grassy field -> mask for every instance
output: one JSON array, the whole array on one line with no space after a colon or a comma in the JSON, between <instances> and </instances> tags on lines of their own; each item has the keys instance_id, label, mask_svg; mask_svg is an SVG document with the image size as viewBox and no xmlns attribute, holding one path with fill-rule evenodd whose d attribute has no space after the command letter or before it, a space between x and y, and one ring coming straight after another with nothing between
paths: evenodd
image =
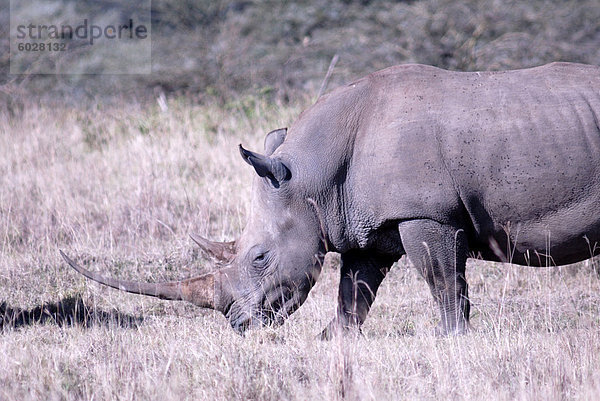
<instances>
[{"instance_id":1,"label":"grassy field","mask_svg":"<svg viewBox=\"0 0 600 401\"><path fill-rule=\"evenodd\" d=\"M600 279L591 264L537 269L471 261L468 271L473 307L473 332L460 338L435 338L432 333L437 320L436 309L424 282L404 259L395 266L382 286L361 338L339 338L328 342L314 339L334 313L338 276L336 255L328 255L322 276L303 307L280 328L255 330L244 337L236 335L221 315L184 304L126 294L91 283L71 270L58 256L60 247L89 267L117 277L153 281L188 277L210 268L187 235L193 231L219 239L233 239L245 224L252 171L240 158L236 147L239 142L259 150L264 132L290 124L305 105L279 107L256 101L242 101L223 107L199 106L171 99L167 109L130 104L117 108L99 107L81 110L26 107L19 118L3 115L0 122L0 192L0 400L57 399L137 399L141 400L220 399L520 399L524 400L563 399L591 400L600 398Z\"/></svg>"}]
</instances>

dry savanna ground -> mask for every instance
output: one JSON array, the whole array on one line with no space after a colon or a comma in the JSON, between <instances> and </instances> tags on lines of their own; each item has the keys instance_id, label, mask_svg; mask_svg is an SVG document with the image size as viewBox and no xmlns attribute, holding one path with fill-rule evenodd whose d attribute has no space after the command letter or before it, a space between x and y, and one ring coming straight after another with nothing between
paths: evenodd
<instances>
[{"instance_id":1,"label":"dry savanna ground","mask_svg":"<svg viewBox=\"0 0 600 401\"><path fill-rule=\"evenodd\" d=\"M128 104L120 108L97 107L83 111L26 106L21 115L0 117L0 400L57 399L135 399L142 400L259 399L577 399L600 399L600 279L590 262L562 268L530 268L471 261L468 272L473 303L473 332L460 338L437 338L431 335L437 320L434 304L424 283L404 259L396 265L383 285L361 337L321 341L314 338L334 314L338 275L336 255L328 256L323 274L304 306L280 328L255 330L244 337L235 334L221 315L182 304L117 292L85 280L65 265L57 253L60 247L92 269L123 278L153 281L188 277L211 267L186 235L193 231L219 239L234 238L244 225L253 173L241 160L236 147L239 142L259 150L265 132L291 123L302 107L297 106L281 108L259 102L243 102L225 107L197 106L174 100L161 109Z\"/></svg>"}]
</instances>

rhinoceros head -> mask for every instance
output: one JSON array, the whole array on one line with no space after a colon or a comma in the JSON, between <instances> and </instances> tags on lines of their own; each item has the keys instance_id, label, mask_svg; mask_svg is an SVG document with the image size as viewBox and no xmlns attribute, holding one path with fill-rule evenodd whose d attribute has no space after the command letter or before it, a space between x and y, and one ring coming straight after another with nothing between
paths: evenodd
<instances>
[{"instance_id":1,"label":"rhinoceros head","mask_svg":"<svg viewBox=\"0 0 600 401\"><path fill-rule=\"evenodd\" d=\"M103 277L80 266L60 251L64 259L75 269L87 277L106 285L129 292L159 297L163 299L186 300L202 307L219 310L227 317L234 329L243 332L249 327L274 323L279 324L302 304L320 273L326 243L320 211L315 202L307 196L307 190L296 175L292 158L284 153L273 154L286 137L286 128L269 132L266 138L264 155L239 147L242 158L253 167L257 175L254 180L253 196L248 223L239 238L232 242L214 242L196 235L191 235L192 239L217 262L219 268L211 273L181 281L155 284L131 282Z\"/></svg>"},{"instance_id":2,"label":"rhinoceros head","mask_svg":"<svg viewBox=\"0 0 600 401\"><path fill-rule=\"evenodd\" d=\"M237 286L231 289L232 299L225 312L233 327L241 331L250 326L258 324L280 323L303 303L320 272L324 248L323 231L318 209L313 201L306 196L306 190L294 172L293 160L284 153L273 154L286 137L283 129L270 132L265 141L265 154L258 154L245 149L240 145L240 152L244 160L253 167L257 175L254 180L253 195L248 223L241 236L237 241L228 268L236 272Z\"/></svg>"}]
</instances>

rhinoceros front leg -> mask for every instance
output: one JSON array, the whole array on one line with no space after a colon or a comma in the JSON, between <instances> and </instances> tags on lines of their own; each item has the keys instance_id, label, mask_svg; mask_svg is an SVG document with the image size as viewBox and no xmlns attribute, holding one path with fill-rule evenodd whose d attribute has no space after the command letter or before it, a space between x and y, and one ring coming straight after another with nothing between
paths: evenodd
<instances>
[{"instance_id":1,"label":"rhinoceros front leg","mask_svg":"<svg viewBox=\"0 0 600 401\"><path fill-rule=\"evenodd\" d=\"M392 265L397 260L388 256L379 255L372 251L364 251L354 250L341 255L341 273L336 316L321 333L321 339L329 339L337 333L346 333L354 330L358 331L365 320L381 283Z\"/></svg>"},{"instance_id":2,"label":"rhinoceros front leg","mask_svg":"<svg viewBox=\"0 0 600 401\"><path fill-rule=\"evenodd\" d=\"M467 291L467 283L465 277L465 268L468 251L467 240L464 231L448 225L444 225L432 220L423 219L401 222L399 228L402 244L408 257L426 280L435 299L439 305L441 320L436 330L438 335L461 334L465 333L468 328L469 311L470 307Z\"/></svg>"}]
</instances>

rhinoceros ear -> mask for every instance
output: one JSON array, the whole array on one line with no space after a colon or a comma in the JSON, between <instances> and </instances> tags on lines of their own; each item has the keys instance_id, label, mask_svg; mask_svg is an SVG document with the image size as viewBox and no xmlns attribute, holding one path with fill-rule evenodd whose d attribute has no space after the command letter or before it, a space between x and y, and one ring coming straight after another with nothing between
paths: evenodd
<instances>
[{"instance_id":1,"label":"rhinoceros ear","mask_svg":"<svg viewBox=\"0 0 600 401\"><path fill-rule=\"evenodd\" d=\"M268 178L275 187L279 187L282 182L291 179L291 173L287 166L282 161L244 149L240 143L239 149L243 159L249 164L252 165L259 176Z\"/></svg>"},{"instance_id":2,"label":"rhinoceros ear","mask_svg":"<svg viewBox=\"0 0 600 401\"><path fill-rule=\"evenodd\" d=\"M281 129L274 130L268 133L265 138L264 143L264 147L266 156L271 156L274 151L282 144L286 137L287 133L287 128L279 128Z\"/></svg>"}]
</instances>

